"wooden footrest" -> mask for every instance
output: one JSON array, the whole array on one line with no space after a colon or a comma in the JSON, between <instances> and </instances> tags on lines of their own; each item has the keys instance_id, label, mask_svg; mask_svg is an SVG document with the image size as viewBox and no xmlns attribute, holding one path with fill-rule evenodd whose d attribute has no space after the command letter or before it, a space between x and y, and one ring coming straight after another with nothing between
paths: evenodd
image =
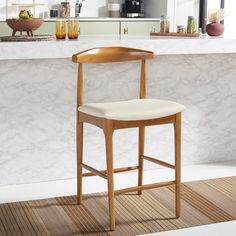
<instances>
[{"instance_id":1,"label":"wooden footrest","mask_svg":"<svg viewBox=\"0 0 236 236\"><path fill-rule=\"evenodd\" d=\"M103 178L104 178L104 175L107 179L106 173L107 175L107 170L103 170L99 171L91 167L84 164L82 164L82 167L86 169L91 172L85 173L83 173L83 177L92 176L98 175L99 176ZM132 166L128 167L124 167L118 168L113 169L113 173L118 173L123 172L130 171L138 169L138 166Z\"/></svg>"},{"instance_id":2,"label":"wooden footrest","mask_svg":"<svg viewBox=\"0 0 236 236\"><path fill-rule=\"evenodd\" d=\"M139 186L133 187L117 190L115 192L116 195L121 194L128 192L133 192L141 190L145 190L155 188L171 185L176 183L176 181L168 181L166 182L156 183L150 184Z\"/></svg>"}]
</instances>

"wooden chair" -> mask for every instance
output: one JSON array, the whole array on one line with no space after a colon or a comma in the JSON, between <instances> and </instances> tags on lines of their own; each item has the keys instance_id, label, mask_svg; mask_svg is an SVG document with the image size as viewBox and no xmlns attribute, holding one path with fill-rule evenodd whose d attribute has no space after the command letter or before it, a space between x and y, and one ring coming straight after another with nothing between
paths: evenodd
<instances>
[{"instance_id":1,"label":"wooden chair","mask_svg":"<svg viewBox=\"0 0 236 236\"><path fill-rule=\"evenodd\" d=\"M88 176L97 175L108 180L108 186L109 213L110 225L110 230L115 230L115 217L114 198L115 194L119 194L137 191L139 195L142 194L142 190L165 186L175 184L175 198L176 204L175 208L176 217L180 217L180 187L181 143L181 112L186 108L180 104L174 102L162 100L146 98L146 59L154 59L153 52L130 48L120 47L102 47L90 49L76 54L72 57L73 62L78 63L77 100L77 156L77 192L78 204L82 203L82 176ZM106 63L117 62L134 61L139 59L141 62L140 92L139 99L117 102L107 103L95 103L83 104L83 63ZM175 165L174 165L149 157L144 154L145 126L160 125L171 123L174 125L175 153ZM132 128L136 126L139 130L138 166L113 169L113 134L114 130L128 128ZM102 129L105 135L106 157L107 169L100 171L83 163L83 123L90 123ZM170 181L158 183L143 185L143 161L146 160L175 170L175 181ZM138 186L114 191L113 173L128 171L138 169ZM88 169L88 173L82 173L82 168Z\"/></svg>"}]
</instances>

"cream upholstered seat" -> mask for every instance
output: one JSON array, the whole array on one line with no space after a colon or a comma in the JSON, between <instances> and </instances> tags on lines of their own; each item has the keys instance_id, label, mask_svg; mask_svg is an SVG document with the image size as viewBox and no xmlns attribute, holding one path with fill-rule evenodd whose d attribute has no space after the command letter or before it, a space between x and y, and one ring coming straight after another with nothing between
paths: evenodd
<instances>
[{"instance_id":1,"label":"cream upholstered seat","mask_svg":"<svg viewBox=\"0 0 236 236\"><path fill-rule=\"evenodd\" d=\"M151 119L160 118L176 114L183 111L185 108L184 106L178 103L170 101L165 100L153 99L132 99L134 100L121 101L117 102L101 103L90 103L82 105L78 109L79 111L97 117L115 120L125 120L123 121L132 120L144 120Z\"/></svg>"}]
</instances>

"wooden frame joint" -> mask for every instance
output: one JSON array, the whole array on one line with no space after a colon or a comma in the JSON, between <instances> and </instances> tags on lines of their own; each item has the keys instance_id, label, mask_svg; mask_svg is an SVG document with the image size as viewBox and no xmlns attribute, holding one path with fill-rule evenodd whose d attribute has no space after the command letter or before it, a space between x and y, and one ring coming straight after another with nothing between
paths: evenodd
<instances>
[{"instance_id":1,"label":"wooden frame joint","mask_svg":"<svg viewBox=\"0 0 236 236\"><path fill-rule=\"evenodd\" d=\"M92 175L96 175L102 177L102 178L107 179L107 175L103 173L100 171L99 171L96 169L92 167L85 164L81 163L81 166L86 169L92 173L94 174Z\"/></svg>"},{"instance_id":2,"label":"wooden frame joint","mask_svg":"<svg viewBox=\"0 0 236 236\"><path fill-rule=\"evenodd\" d=\"M148 161L152 162L156 164L161 165L168 168L175 169L175 165L173 165L169 163L156 159L148 156L143 155L142 158Z\"/></svg>"}]
</instances>

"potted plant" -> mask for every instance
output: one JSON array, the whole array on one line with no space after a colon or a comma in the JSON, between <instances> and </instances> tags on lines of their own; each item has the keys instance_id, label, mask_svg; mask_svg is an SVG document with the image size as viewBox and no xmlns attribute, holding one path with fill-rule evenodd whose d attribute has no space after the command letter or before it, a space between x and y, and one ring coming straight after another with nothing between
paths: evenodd
<instances>
[{"instance_id":1,"label":"potted plant","mask_svg":"<svg viewBox=\"0 0 236 236\"><path fill-rule=\"evenodd\" d=\"M209 11L208 16L208 21L212 23L207 24L206 28L206 32L211 36L219 36L223 34L224 32L224 25L221 23L219 22L223 21L226 16L226 13L224 9L220 9L216 11Z\"/></svg>"}]
</instances>

